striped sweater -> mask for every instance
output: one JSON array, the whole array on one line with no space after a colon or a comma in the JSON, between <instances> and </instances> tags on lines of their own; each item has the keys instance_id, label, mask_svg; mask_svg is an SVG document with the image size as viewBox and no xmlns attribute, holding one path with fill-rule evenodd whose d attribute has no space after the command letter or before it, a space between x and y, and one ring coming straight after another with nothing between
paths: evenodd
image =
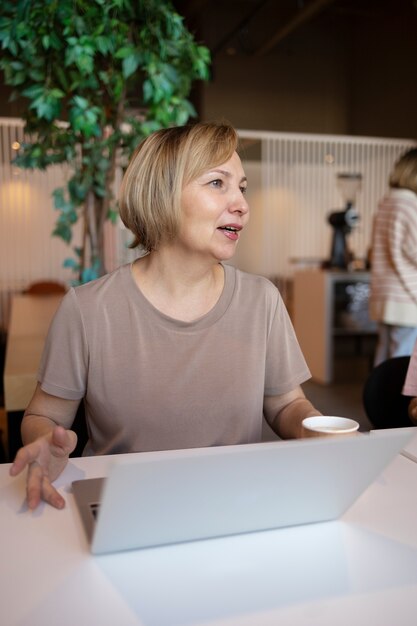
<instances>
[{"instance_id":1,"label":"striped sweater","mask_svg":"<svg viewBox=\"0 0 417 626\"><path fill-rule=\"evenodd\" d=\"M390 189L388 194L380 202L374 218L372 241L372 254L371 283L369 309L371 319L389 324L405 326L417 326L417 195L410 190L400 189Z\"/></svg>"}]
</instances>

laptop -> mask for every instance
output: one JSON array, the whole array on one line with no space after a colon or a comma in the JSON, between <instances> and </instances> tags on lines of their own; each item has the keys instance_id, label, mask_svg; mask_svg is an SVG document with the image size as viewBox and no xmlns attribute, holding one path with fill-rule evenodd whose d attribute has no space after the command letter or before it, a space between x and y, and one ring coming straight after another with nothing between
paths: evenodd
<instances>
[{"instance_id":1,"label":"laptop","mask_svg":"<svg viewBox=\"0 0 417 626\"><path fill-rule=\"evenodd\" d=\"M414 427L376 431L356 436L317 438L206 448L131 454L118 460L116 455L106 478L78 480L72 483L74 496L94 555L224 536L337 519L378 476L416 432Z\"/></svg>"}]
</instances>

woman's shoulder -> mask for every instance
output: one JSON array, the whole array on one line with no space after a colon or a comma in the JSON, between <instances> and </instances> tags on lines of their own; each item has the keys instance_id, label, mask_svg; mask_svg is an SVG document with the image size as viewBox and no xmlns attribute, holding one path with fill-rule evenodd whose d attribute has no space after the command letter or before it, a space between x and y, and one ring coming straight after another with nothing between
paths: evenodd
<instances>
[{"instance_id":1,"label":"woman's shoulder","mask_svg":"<svg viewBox=\"0 0 417 626\"><path fill-rule=\"evenodd\" d=\"M130 272L131 264L129 263L120 266L98 278L81 285L76 286L75 289L77 292L88 291L97 291L102 289L109 288L120 283L120 279L126 274Z\"/></svg>"},{"instance_id":2,"label":"woman's shoulder","mask_svg":"<svg viewBox=\"0 0 417 626\"><path fill-rule=\"evenodd\" d=\"M259 288L276 290L275 286L271 280L265 276L258 274L242 270L237 267L230 265L225 265L227 271L234 275L236 281L242 282L246 284L256 286Z\"/></svg>"},{"instance_id":3,"label":"woman's shoulder","mask_svg":"<svg viewBox=\"0 0 417 626\"><path fill-rule=\"evenodd\" d=\"M384 197L382 201L383 205L385 203L389 205L392 204L399 206L405 206L410 205L414 207L417 205L417 194L412 191L408 189L400 188L390 188L386 195Z\"/></svg>"},{"instance_id":4,"label":"woman's shoulder","mask_svg":"<svg viewBox=\"0 0 417 626\"><path fill-rule=\"evenodd\" d=\"M99 306L105 301L117 300L125 290L126 281L130 271L130 264L126 264L121 266L114 270L96 279L84 284L75 287L71 289L68 295L72 294L73 297L83 306L95 304Z\"/></svg>"},{"instance_id":5,"label":"woman's shoulder","mask_svg":"<svg viewBox=\"0 0 417 626\"><path fill-rule=\"evenodd\" d=\"M265 276L240 270L241 269L229 265L227 271L232 276L236 286L236 291L246 296L268 298L275 302L281 297L277 288L270 279Z\"/></svg>"}]
</instances>

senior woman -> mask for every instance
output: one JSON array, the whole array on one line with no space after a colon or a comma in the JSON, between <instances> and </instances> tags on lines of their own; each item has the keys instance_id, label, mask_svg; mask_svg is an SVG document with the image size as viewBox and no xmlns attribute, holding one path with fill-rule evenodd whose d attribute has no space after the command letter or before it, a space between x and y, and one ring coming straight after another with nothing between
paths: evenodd
<instances>
[{"instance_id":1,"label":"senior woman","mask_svg":"<svg viewBox=\"0 0 417 626\"><path fill-rule=\"evenodd\" d=\"M15 476L28 466L27 495L29 509L35 508L42 499L60 509L66 504L52 484L64 467L76 443L76 434L70 430L80 401L84 401L89 437L84 454L105 454L251 443L260 441L263 415L281 438L299 437L303 418L319 413L304 396L300 386L310 375L282 300L275 286L265 278L245 273L223 262L231 259L250 215L245 196L247 181L237 150L238 138L235 130L228 124L201 123L157 131L141 143L131 160L121 186L120 217L134 235L133 247L139 245L147 252L133 263L67 293L51 325L40 364L37 388L21 422L24 446L17 454L10 473Z\"/></svg>"}]
</instances>

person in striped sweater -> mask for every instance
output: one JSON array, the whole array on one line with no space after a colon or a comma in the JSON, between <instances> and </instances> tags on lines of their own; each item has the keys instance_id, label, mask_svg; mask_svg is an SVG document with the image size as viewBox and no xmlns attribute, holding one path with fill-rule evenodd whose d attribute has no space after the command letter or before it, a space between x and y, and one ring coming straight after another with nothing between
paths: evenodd
<instances>
[{"instance_id":1,"label":"person in striped sweater","mask_svg":"<svg viewBox=\"0 0 417 626\"><path fill-rule=\"evenodd\" d=\"M380 202L374 217L372 238L371 277L369 308L370 318L378 322L378 339L374 362L374 366L391 357L411 355L417 337L417 148L413 148L401 156L394 166L389 178L389 190Z\"/></svg>"}]
</instances>

